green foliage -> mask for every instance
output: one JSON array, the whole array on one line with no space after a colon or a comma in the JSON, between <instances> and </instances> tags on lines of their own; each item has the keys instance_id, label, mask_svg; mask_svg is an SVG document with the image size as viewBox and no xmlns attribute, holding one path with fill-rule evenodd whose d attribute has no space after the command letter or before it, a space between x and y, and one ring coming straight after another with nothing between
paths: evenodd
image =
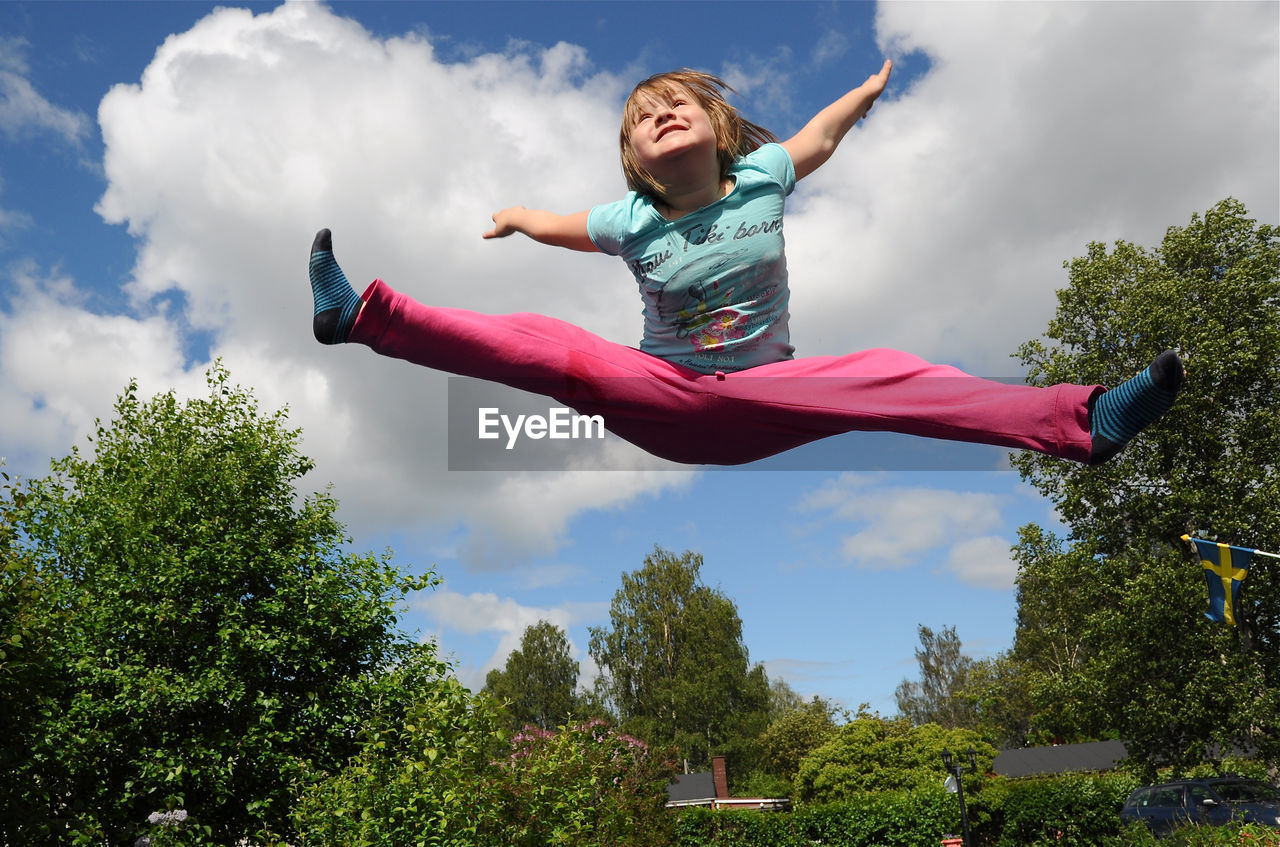
<instances>
[{"instance_id":1,"label":"green foliage","mask_svg":"<svg viewBox=\"0 0 1280 847\"><path fill-rule=\"evenodd\" d=\"M961 643L954 626L944 628L936 633L927 626L919 625L918 631L921 647L914 652L920 671L920 679L916 681L904 680L895 691L896 702L900 715L916 724L934 723L946 728L974 728L977 724L977 716L972 702L962 694L969 682L974 663L972 659L961 652Z\"/></svg>"},{"instance_id":2,"label":"green foliage","mask_svg":"<svg viewBox=\"0 0 1280 847\"><path fill-rule=\"evenodd\" d=\"M427 677L409 685L418 693L398 717L393 710L380 715L358 756L344 769L309 789L295 814L304 847L317 847L589 847L605 843L619 847L657 847L670 843L670 819L665 809L665 788L675 772L671 760L638 740L616 732L598 720L572 725L553 732L531 727L505 743L499 734L497 706L486 697L474 698L452 679L442 684Z\"/></svg>"},{"instance_id":3,"label":"green foliage","mask_svg":"<svg viewBox=\"0 0 1280 847\"><path fill-rule=\"evenodd\" d=\"M788 813L699 809L684 809L675 813L676 847L808 847L814 843L832 847L937 847L942 834L957 830L959 825L959 810L956 798L936 787L912 792L894 792L866 794L842 803L804 806Z\"/></svg>"},{"instance_id":4,"label":"green foliage","mask_svg":"<svg viewBox=\"0 0 1280 847\"><path fill-rule=\"evenodd\" d=\"M1158 841L1141 826L1136 824L1117 838L1104 840L1104 847L1280 847L1280 832L1255 824L1230 824L1220 827L1200 827L1190 826L1176 830Z\"/></svg>"},{"instance_id":5,"label":"green foliage","mask_svg":"<svg viewBox=\"0 0 1280 847\"><path fill-rule=\"evenodd\" d=\"M798 813L763 813L755 811L713 810L706 808L691 807L673 812L675 835L672 844L676 847L756 847L760 845L776 845L780 847L806 847L810 844L797 826Z\"/></svg>"},{"instance_id":6,"label":"green foliage","mask_svg":"<svg viewBox=\"0 0 1280 847\"><path fill-rule=\"evenodd\" d=\"M868 794L838 805L814 808L805 815L805 836L824 844L844 844L871 847L875 845L910 847L934 847L944 833L958 831L960 819L957 798L936 785L908 792L883 792Z\"/></svg>"},{"instance_id":7,"label":"green foliage","mask_svg":"<svg viewBox=\"0 0 1280 847\"><path fill-rule=\"evenodd\" d=\"M566 723L577 706L574 693L579 673L579 664L571 658L566 632L550 622L541 620L525 629L520 648L509 655L504 668L491 670L486 679L485 690L505 705L506 727L513 733L527 724L546 729Z\"/></svg>"},{"instance_id":8,"label":"green foliage","mask_svg":"<svg viewBox=\"0 0 1280 847\"><path fill-rule=\"evenodd\" d=\"M144 403L131 384L115 405L115 420L96 427L92 459L76 451L52 464L53 473L4 500L5 580L16 579L19 614L5 610L5 628L20 625L30 661L4 664L5 674L58 675L55 684L17 694L20 732L4 734L2 761L15 764L4 784L21 792L12 808L24 812L0 816L0 843L130 843L146 829L148 814L182 808L219 843L287 837L295 786L316 770L338 768L356 749L355 735L369 709L370 683L385 667L421 651L394 628L402 595L425 581L405 579L384 560L341 553L345 539L327 494L298 500L293 486L312 466L297 451L298 432L285 429L283 412L265 416L217 365L208 373L208 396L181 403L171 391Z\"/></svg>"},{"instance_id":9,"label":"green foliage","mask_svg":"<svg viewBox=\"0 0 1280 847\"><path fill-rule=\"evenodd\" d=\"M1009 651L991 658L977 661L971 669L967 683L959 695L972 703L976 718L978 731L999 749L1015 749L1033 745L1031 720L1034 712L1030 696L1030 685L1027 666L1012 658Z\"/></svg>"},{"instance_id":10,"label":"green foliage","mask_svg":"<svg viewBox=\"0 0 1280 847\"><path fill-rule=\"evenodd\" d=\"M1256 567L1245 584L1240 628L1206 622L1203 574L1194 554L1177 539L1186 532L1265 550L1280 550L1280 390L1280 229L1251 220L1239 202L1227 199L1183 227L1171 227L1155 251L1124 242L1089 245L1087 254L1068 263L1070 281L1043 341L1028 342L1018 352L1036 385L1063 382L1116 385L1168 346L1182 350L1187 366L1187 382L1175 408L1110 463L1091 468L1027 453L1014 458L1022 475L1051 499L1070 529L1069 545L1038 529L1024 532L1019 549L1019 625L1014 657L1025 664L1036 733L1067 738L1123 737L1148 774L1165 764L1183 767L1237 746L1256 746L1271 763L1280 760L1280 589L1274 568Z\"/></svg>"},{"instance_id":11,"label":"green foliage","mask_svg":"<svg viewBox=\"0 0 1280 847\"><path fill-rule=\"evenodd\" d=\"M1002 825L998 847L1031 847L1035 845L1090 844L1121 833L1119 813L1129 793L1140 784L1134 777L1122 774L1089 775L1072 774L1060 776L1011 782L1001 806Z\"/></svg>"},{"instance_id":12,"label":"green foliage","mask_svg":"<svg viewBox=\"0 0 1280 847\"><path fill-rule=\"evenodd\" d=\"M729 777L729 792L731 797L758 798L790 798L794 790L792 781L777 774L764 770L757 770L740 776L730 772Z\"/></svg>"},{"instance_id":13,"label":"green foliage","mask_svg":"<svg viewBox=\"0 0 1280 847\"><path fill-rule=\"evenodd\" d=\"M1012 656L1020 671L1035 713L1027 728L1033 742L1067 741L1076 742L1114 736L1114 717L1102 702L1091 696L1087 684L1079 684L1091 658L1099 651L1092 643L1099 637L1089 624L1095 614L1116 604L1118 581L1109 573L1114 563L1093 554L1089 545L1083 542L1066 551L1060 539L1032 524L1021 528L1014 556L1019 563L1018 588L1018 620Z\"/></svg>"},{"instance_id":14,"label":"green foliage","mask_svg":"<svg viewBox=\"0 0 1280 847\"><path fill-rule=\"evenodd\" d=\"M665 808L667 784L675 778L675 763L669 756L628 735L616 732L601 720L592 720L551 732L530 728L512 739L510 756L499 763L501 789L506 795L508 813L501 839L496 842L511 847L594 847L605 844L621 847L663 847L671 843L670 817Z\"/></svg>"},{"instance_id":15,"label":"green foliage","mask_svg":"<svg viewBox=\"0 0 1280 847\"><path fill-rule=\"evenodd\" d=\"M445 666L426 659L398 667L378 688L383 695L361 738L361 751L344 766L308 787L292 816L304 847L471 847L503 829L503 810L499 789L500 774L493 761L504 745L498 730L498 706L486 697L474 697L453 678L445 676Z\"/></svg>"},{"instance_id":16,"label":"green foliage","mask_svg":"<svg viewBox=\"0 0 1280 847\"><path fill-rule=\"evenodd\" d=\"M792 709L800 708L806 704L804 698L795 691L785 679L778 677L770 679L769 686L769 700L768 709L771 720Z\"/></svg>"},{"instance_id":17,"label":"green foliage","mask_svg":"<svg viewBox=\"0 0 1280 847\"><path fill-rule=\"evenodd\" d=\"M996 752L976 731L962 729L946 730L932 724L913 726L905 719L890 720L864 714L838 729L831 739L804 759L795 778L797 798L805 802L828 803L848 800L863 793L922 789L940 786L947 776L942 764L941 751L946 748L957 754L957 761L964 760L963 751L974 748L978 771L963 778L967 799L982 786L982 775L990 772Z\"/></svg>"},{"instance_id":18,"label":"green foliage","mask_svg":"<svg viewBox=\"0 0 1280 847\"><path fill-rule=\"evenodd\" d=\"M1160 772L1161 780L1184 779L1203 779L1224 776L1237 776L1267 782L1272 781L1267 764L1261 760L1227 757L1219 763L1203 763L1177 771Z\"/></svg>"},{"instance_id":19,"label":"green foliage","mask_svg":"<svg viewBox=\"0 0 1280 847\"><path fill-rule=\"evenodd\" d=\"M791 707L773 719L761 737L761 744L764 754L764 763L769 773L776 775L787 781L792 780L798 771L802 760L828 740L835 733L834 708L829 702L815 696L810 702Z\"/></svg>"},{"instance_id":20,"label":"green foliage","mask_svg":"<svg viewBox=\"0 0 1280 847\"><path fill-rule=\"evenodd\" d=\"M659 745L675 745L694 768L707 767L713 754L733 754L735 766L750 771L759 752L753 743L768 723L769 683L761 665L751 666L741 633L742 627L735 604L722 593L700 583L701 556L689 551L678 557L657 547L640 570L622 576L622 586L614 595L610 611L611 628L592 628L589 651L602 672L596 687L628 732Z\"/></svg>"},{"instance_id":21,"label":"green foliage","mask_svg":"<svg viewBox=\"0 0 1280 847\"><path fill-rule=\"evenodd\" d=\"M1254 824L1220 827L1190 827L1177 831L1171 838L1157 842L1140 824L1122 828L1118 814L1129 792L1140 783L1124 773L1095 775L1068 775L1027 780L1008 780L989 776L980 792L965 791L974 843L999 847L1156 847L1157 843L1190 847L1280 847L1280 833ZM910 791L864 793L842 802L800 806L790 813L765 813L750 811L714 811L700 807L676 811L674 847L797 847L820 844L830 847L880 847L884 845L936 846L944 834L960 832L958 799L935 785Z\"/></svg>"},{"instance_id":22,"label":"green foliage","mask_svg":"<svg viewBox=\"0 0 1280 847\"><path fill-rule=\"evenodd\" d=\"M59 763L46 757L39 745L43 723L66 697L67 682L51 645L64 628L62 614L48 598L49 589L32 556L19 547L19 512L27 499L21 483L1 472L0 501L0 727L4 727L4 740L0 742L0 836L0 844L13 843L18 836L36 842L53 838L56 831L45 807L53 785L61 781ZM41 757L37 768L34 758Z\"/></svg>"}]
</instances>

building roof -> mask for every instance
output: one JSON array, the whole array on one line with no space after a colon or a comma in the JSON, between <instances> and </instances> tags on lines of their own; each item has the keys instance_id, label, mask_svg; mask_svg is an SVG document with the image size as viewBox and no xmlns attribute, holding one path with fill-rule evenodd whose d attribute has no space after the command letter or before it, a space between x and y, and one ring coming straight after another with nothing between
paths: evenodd
<instances>
[{"instance_id":1,"label":"building roof","mask_svg":"<svg viewBox=\"0 0 1280 847\"><path fill-rule=\"evenodd\" d=\"M1100 771L1113 769L1120 760L1126 758L1127 751L1123 740L1108 741L1029 748L1001 751L994 760L993 768L996 773L1008 777L1016 777L1074 772Z\"/></svg>"},{"instance_id":2,"label":"building roof","mask_svg":"<svg viewBox=\"0 0 1280 847\"><path fill-rule=\"evenodd\" d=\"M676 781L667 786L668 802L684 803L691 801L707 801L714 800L717 795L712 771L678 775Z\"/></svg>"}]
</instances>

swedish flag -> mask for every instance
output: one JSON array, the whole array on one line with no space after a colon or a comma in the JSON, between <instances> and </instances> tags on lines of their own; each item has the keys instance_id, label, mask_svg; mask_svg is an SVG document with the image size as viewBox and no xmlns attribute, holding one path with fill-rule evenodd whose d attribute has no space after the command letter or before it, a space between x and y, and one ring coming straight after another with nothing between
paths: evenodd
<instances>
[{"instance_id":1,"label":"swedish flag","mask_svg":"<svg viewBox=\"0 0 1280 847\"><path fill-rule=\"evenodd\" d=\"M1202 564L1209 591L1209 606L1205 614L1210 620L1236 625L1236 611L1241 584L1247 576L1250 563L1256 550L1183 536L1194 544Z\"/></svg>"}]
</instances>

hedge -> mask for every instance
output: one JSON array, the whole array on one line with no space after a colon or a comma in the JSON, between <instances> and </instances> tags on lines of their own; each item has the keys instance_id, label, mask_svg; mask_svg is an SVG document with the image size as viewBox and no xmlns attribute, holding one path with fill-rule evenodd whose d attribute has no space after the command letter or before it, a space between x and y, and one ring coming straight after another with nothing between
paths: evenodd
<instances>
[{"instance_id":1,"label":"hedge","mask_svg":"<svg viewBox=\"0 0 1280 847\"><path fill-rule=\"evenodd\" d=\"M811 847L815 844L842 847L939 847L941 834L959 830L959 808L956 798L939 789L932 791L868 794L847 802L819 805L804 805L789 813L760 812L740 810L713 811L705 808L692 808L677 811L675 847Z\"/></svg>"},{"instance_id":2,"label":"hedge","mask_svg":"<svg viewBox=\"0 0 1280 847\"><path fill-rule=\"evenodd\" d=\"M1122 831L1119 813L1128 795L1140 784L1135 777L1121 772L1097 775L1070 774L1056 777L1007 782L1007 793L1000 805L1000 824L996 844L1000 847L1036 847L1040 845L1097 844L1109 837L1119 836Z\"/></svg>"},{"instance_id":3,"label":"hedge","mask_svg":"<svg viewBox=\"0 0 1280 847\"><path fill-rule=\"evenodd\" d=\"M799 806L789 813L688 808L675 811L675 847L939 847L943 834L959 834L960 822L958 799L939 788L905 792L866 794L845 802ZM981 790L965 796L974 844L984 847L1154 847L1158 843L1140 826L1122 827L1118 814L1138 780L1123 772L1097 775L1071 775L1014 781L996 777L986 779ZM1280 847L1280 834L1255 826L1188 829L1161 843L1189 847Z\"/></svg>"}]
</instances>

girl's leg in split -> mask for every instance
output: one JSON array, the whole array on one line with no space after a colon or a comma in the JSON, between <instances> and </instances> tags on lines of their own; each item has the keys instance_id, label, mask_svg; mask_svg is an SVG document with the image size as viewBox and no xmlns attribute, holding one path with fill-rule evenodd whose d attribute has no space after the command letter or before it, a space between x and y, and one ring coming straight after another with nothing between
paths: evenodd
<instances>
[{"instance_id":1,"label":"girl's leg in split","mask_svg":"<svg viewBox=\"0 0 1280 847\"><path fill-rule=\"evenodd\" d=\"M1160 355L1147 370L1110 392L1100 387L1063 384L1043 388L979 379L952 367L935 365L903 352L882 349L864 351L840 357L814 357L762 366L725 377L717 386L718 409L728 439L742 442L722 449L758 452L757 459L821 437L848 431L890 431L927 437L1028 449L1093 465L1115 456L1140 431L1170 408L1182 382L1181 362L1171 350Z\"/></svg>"},{"instance_id":2,"label":"girl's leg in split","mask_svg":"<svg viewBox=\"0 0 1280 847\"><path fill-rule=\"evenodd\" d=\"M706 417L711 397L701 387L702 381L713 379L632 348L610 342L566 322L535 314L488 315L465 310L426 306L376 280L364 293L365 304L348 340L366 345L377 353L457 375L483 379L552 398L584 415L602 415L607 429L658 457L690 464L707 463L699 443L688 436Z\"/></svg>"},{"instance_id":3,"label":"girl's leg in split","mask_svg":"<svg viewBox=\"0 0 1280 847\"><path fill-rule=\"evenodd\" d=\"M309 273L315 298L314 334L322 343L359 342L379 353L445 372L497 382L553 398L585 415L601 415L612 432L657 456L690 464L705 463L698 444L687 437L686 429L705 417L710 398L698 385L710 378L624 345L616 344L565 322L536 314L486 315L465 310L426 306L376 280L361 296L354 293L334 259L328 230L322 230L313 246Z\"/></svg>"},{"instance_id":4,"label":"girl's leg in split","mask_svg":"<svg viewBox=\"0 0 1280 847\"><path fill-rule=\"evenodd\" d=\"M948 366L934 365L911 354L887 349L873 349L838 357L810 357L772 364L725 376L716 388L719 400L715 407L722 418L722 438L737 443L724 448L759 452L758 458L827 436L852 431L888 431L932 438L1033 450L1083 462L1090 456L1089 405L1102 387L1066 385L1039 388L980 379Z\"/></svg>"}]
</instances>

